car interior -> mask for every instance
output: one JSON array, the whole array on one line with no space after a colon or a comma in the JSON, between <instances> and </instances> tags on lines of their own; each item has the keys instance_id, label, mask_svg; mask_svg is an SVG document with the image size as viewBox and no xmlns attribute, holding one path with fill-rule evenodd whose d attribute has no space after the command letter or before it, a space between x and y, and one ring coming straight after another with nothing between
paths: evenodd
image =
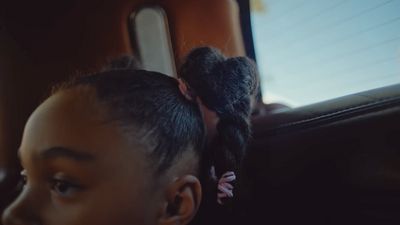
<instances>
[{"instance_id":1,"label":"car interior","mask_svg":"<svg viewBox=\"0 0 400 225\"><path fill-rule=\"evenodd\" d=\"M250 9L253 1L243 0L139 0L99 1L89 0L73 1L60 0L17 1L3 0L0 9L0 213L17 196L20 167L16 152L19 146L25 122L32 112L48 94L51 86L77 73L89 73L97 71L114 58L132 54L140 60L146 69L161 71L171 76L176 76L176 68L180 66L185 56L193 47L210 46L220 49L226 56L246 56L254 60L260 68L261 61L256 58ZM236 224L400 224L400 84L393 84L298 107L292 107L280 102L263 102L261 97L268 89L260 91L257 107L252 116L252 137L243 166L243 180L240 185L242 189L238 210L243 215Z\"/></svg>"}]
</instances>

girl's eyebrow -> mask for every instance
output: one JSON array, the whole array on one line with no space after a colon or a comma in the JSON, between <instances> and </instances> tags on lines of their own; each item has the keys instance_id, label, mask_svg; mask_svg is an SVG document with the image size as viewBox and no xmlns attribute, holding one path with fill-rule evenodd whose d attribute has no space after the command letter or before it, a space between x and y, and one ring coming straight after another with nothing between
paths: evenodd
<instances>
[{"instance_id":1,"label":"girl's eyebrow","mask_svg":"<svg viewBox=\"0 0 400 225\"><path fill-rule=\"evenodd\" d=\"M95 157L92 155L88 153L84 153L84 152L71 149L63 147L53 147L43 151L40 153L40 157L44 159L64 158L67 158L76 161L93 161Z\"/></svg>"}]
</instances>

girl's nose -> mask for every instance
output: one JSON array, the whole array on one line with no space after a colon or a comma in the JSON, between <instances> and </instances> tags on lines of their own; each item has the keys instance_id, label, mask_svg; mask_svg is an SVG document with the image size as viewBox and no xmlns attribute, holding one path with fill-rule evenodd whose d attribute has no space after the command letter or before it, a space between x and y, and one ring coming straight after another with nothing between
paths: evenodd
<instances>
[{"instance_id":1,"label":"girl's nose","mask_svg":"<svg viewBox=\"0 0 400 225\"><path fill-rule=\"evenodd\" d=\"M20 194L20 196L3 212L2 219L3 225L39 225L41 224L39 220L37 215L35 215L36 209L35 211L35 206L30 202L26 192L25 194L24 192Z\"/></svg>"}]
</instances>

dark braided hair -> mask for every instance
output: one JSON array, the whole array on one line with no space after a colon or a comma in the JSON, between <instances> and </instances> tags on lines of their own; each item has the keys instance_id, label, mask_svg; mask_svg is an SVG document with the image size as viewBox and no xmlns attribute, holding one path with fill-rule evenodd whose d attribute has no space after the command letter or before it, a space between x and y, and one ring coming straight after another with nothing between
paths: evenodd
<instances>
[{"instance_id":1,"label":"dark braided hair","mask_svg":"<svg viewBox=\"0 0 400 225\"><path fill-rule=\"evenodd\" d=\"M251 113L251 99L254 95L258 86L257 72L252 61L245 57L225 58L218 50L205 47L193 51L188 55L187 60L181 69L180 75L196 93L207 108L217 113L219 120L217 127L218 135L211 147L213 165L219 178L225 171L233 171L238 172L250 134L249 118Z\"/></svg>"},{"instance_id":2,"label":"dark braided hair","mask_svg":"<svg viewBox=\"0 0 400 225\"><path fill-rule=\"evenodd\" d=\"M194 151L199 159L199 173L204 192L202 207L197 217L198 221L207 221L207 215L217 207L216 195L217 185L215 181L211 181L209 171L213 165L219 177L226 171L239 172L241 163L250 134L249 122L251 97L255 94L258 84L256 69L253 63L245 57L225 58L219 51L206 47L194 49L188 56L180 71L180 78L186 82L191 90L204 104L209 109L217 113L219 120L217 126L218 134L211 143L206 141L207 134L198 102L189 100L180 92L177 80L162 74L133 68L138 63L132 63L125 57L115 62L103 71L74 80L62 86L56 90L72 89L81 86L88 86L95 89L98 101L106 106L109 120L115 122L124 129L131 136L142 142L149 148L149 158L154 162L156 174L161 175L173 165L174 161L179 159L184 151Z\"/></svg>"},{"instance_id":3,"label":"dark braided hair","mask_svg":"<svg viewBox=\"0 0 400 225\"><path fill-rule=\"evenodd\" d=\"M210 223L203 217L213 217L215 224L223 224L228 222L224 215L232 213L231 201L226 201L224 206L215 205L215 199L217 191L215 181L209 179L209 172L212 165L215 169L215 172L218 178L228 171L234 171L236 175L240 175L240 169L250 135L250 128L251 102L257 93L258 87L258 75L255 64L249 59L245 57L226 58L216 49L206 47L202 47L194 50L187 56L186 61L181 68L179 75L182 79L186 81L192 90L201 100L204 105L210 110L216 112L219 119L217 126L218 132L216 136L207 147L203 154L202 166L203 170L203 181L207 186L203 188L205 195L211 196L203 200L203 207L198 215L199 224Z\"/></svg>"}]
</instances>

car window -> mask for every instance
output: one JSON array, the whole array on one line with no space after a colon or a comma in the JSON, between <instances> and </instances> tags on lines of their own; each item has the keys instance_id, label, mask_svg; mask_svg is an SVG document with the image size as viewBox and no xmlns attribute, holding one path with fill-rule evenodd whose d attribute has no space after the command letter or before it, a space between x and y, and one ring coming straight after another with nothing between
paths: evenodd
<instances>
[{"instance_id":1,"label":"car window","mask_svg":"<svg viewBox=\"0 0 400 225\"><path fill-rule=\"evenodd\" d=\"M251 15L256 56L260 71L264 102L280 102L295 107L309 104L362 91L390 85L400 83L400 0L256 0L252 0L251 5L252 10Z\"/></svg>"}]
</instances>

